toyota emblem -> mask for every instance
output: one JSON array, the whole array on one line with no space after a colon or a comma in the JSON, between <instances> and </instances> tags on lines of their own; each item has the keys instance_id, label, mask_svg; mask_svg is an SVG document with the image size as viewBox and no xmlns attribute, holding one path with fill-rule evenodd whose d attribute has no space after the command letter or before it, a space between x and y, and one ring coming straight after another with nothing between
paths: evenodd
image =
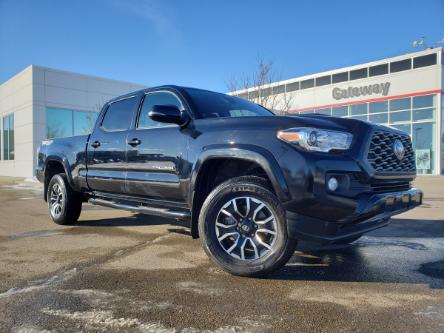
<instances>
[{"instance_id":1,"label":"toyota emblem","mask_svg":"<svg viewBox=\"0 0 444 333\"><path fill-rule=\"evenodd\" d=\"M402 142L398 139L397 138L394 142L393 147L393 151L395 155L398 159L398 160L402 160L405 154L405 148Z\"/></svg>"}]
</instances>

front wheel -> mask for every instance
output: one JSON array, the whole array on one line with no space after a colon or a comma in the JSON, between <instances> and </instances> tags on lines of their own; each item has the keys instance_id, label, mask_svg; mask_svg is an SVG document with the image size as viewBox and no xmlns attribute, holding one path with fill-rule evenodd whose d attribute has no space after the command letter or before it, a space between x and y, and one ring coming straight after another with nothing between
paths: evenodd
<instances>
[{"instance_id":1,"label":"front wheel","mask_svg":"<svg viewBox=\"0 0 444 333\"><path fill-rule=\"evenodd\" d=\"M80 195L71 189L65 174L56 174L51 179L48 186L47 199L49 212L53 221L58 224L65 225L74 224L78 219L80 215L82 206L82 201Z\"/></svg>"},{"instance_id":2,"label":"front wheel","mask_svg":"<svg viewBox=\"0 0 444 333\"><path fill-rule=\"evenodd\" d=\"M263 178L246 176L232 179L219 185L212 191L203 204L199 220L199 233L205 250L209 257L225 270L235 275L248 276L263 276L279 268L287 262L293 253L296 245L296 241L288 237L285 212L276 196L272 192Z\"/></svg>"}]
</instances>

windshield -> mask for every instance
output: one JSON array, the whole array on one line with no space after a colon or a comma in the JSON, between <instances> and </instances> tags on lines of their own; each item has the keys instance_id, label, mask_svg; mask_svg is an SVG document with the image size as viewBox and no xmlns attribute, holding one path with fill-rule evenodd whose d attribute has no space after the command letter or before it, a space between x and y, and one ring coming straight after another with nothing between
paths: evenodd
<instances>
[{"instance_id":1,"label":"windshield","mask_svg":"<svg viewBox=\"0 0 444 333\"><path fill-rule=\"evenodd\" d=\"M256 116L271 116L274 114L263 107L243 99L220 93L191 88L186 88L186 91L189 95L195 107L197 112L201 118L235 117Z\"/></svg>"}]
</instances>

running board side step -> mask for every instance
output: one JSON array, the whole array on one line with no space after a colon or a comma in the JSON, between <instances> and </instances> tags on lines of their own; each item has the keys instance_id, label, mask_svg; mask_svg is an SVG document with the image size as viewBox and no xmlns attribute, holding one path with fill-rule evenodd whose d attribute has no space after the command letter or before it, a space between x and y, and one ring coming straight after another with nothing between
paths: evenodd
<instances>
[{"instance_id":1,"label":"running board side step","mask_svg":"<svg viewBox=\"0 0 444 333\"><path fill-rule=\"evenodd\" d=\"M183 220L189 220L191 216L190 212L186 210L174 210L167 208L154 207L138 206L127 204L122 203L118 203L111 201L98 198L91 198L87 201L92 204L97 205L113 208L125 210L139 213L143 214L159 216L167 218L173 218Z\"/></svg>"}]
</instances>

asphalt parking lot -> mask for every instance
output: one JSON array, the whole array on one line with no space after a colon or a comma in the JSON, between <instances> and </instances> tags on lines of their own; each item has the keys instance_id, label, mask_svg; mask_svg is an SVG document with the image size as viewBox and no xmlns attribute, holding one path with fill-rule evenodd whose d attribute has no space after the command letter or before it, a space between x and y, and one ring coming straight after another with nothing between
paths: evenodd
<instances>
[{"instance_id":1,"label":"asphalt parking lot","mask_svg":"<svg viewBox=\"0 0 444 333\"><path fill-rule=\"evenodd\" d=\"M257 279L234 277L222 271L207 259L198 240L192 240L186 227L174 221L86 205L76 226L57 226L50 221L39 184L0 177L0 332L7 332L241 332L330 332L334 331L391 332L444 332L444 177L422 177L415 183L426 191L425 203L415 210L396 217L390 226L370 233L351 245L323 247L307 243L301 244L288 264L282 269L266 279Z\"/></svg>"}]
</instances>

